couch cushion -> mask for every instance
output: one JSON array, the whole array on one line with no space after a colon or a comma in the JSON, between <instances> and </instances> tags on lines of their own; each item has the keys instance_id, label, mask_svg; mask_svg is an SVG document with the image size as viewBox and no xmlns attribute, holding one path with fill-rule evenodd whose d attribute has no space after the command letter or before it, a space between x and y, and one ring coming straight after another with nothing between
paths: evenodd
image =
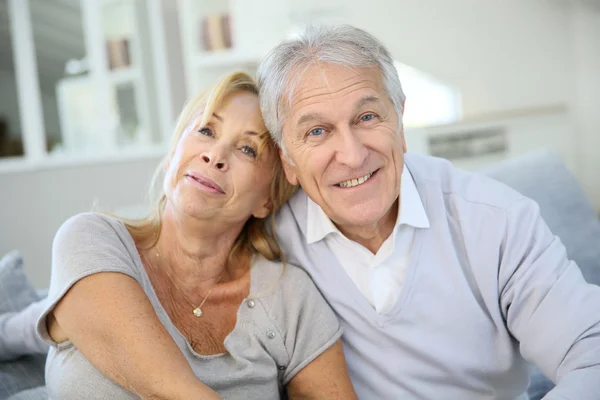
<instances>
[{"instance_id":1,"label":"couch cushion","mask_svg":"<svg viewBox=\"0 0 600 400\"><path fill-rule=\"evenodd\" d=\"M45 386L35 388L26 390L18 393L14 395L6 400L47 400L49 397Z\"/></svg>"},{"instance_id":2,"label":"couch cushion","mask_svg":"<svg viewBox=\"0 0 600 400\"><path fill-rule=\"evenodd\" d=\"M19 311L25 308L33 302L39 300L38 295L26 276L23 270L23 261L19 251L13 251L6 254L0 261L0 314L11 312Z\"/></svg>"},{"instance_id":3,"label":"couch cushion","mask_svg":"<svg viewBox=\"0 0 600 400\"><path fill-rule=\"evenodd\" d=\"M39 300L35 289L24 274L22 258L18 252L14 251L9 253L0 260L0 314L13 313L24 309L33 302ZM45 355L25 356L15 360L0 363L0 398L6 398L20 391L44 385L44 375ZM0 353L5 354L1 346ZM0 339L0 346L3 345Z\"/></svg>"}]
</instances>

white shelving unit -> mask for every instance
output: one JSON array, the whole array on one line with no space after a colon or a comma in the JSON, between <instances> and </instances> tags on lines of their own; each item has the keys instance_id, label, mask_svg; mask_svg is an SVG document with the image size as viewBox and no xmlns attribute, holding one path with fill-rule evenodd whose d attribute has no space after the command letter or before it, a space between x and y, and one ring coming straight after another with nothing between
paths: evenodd
<instances>
[{"instance_id":1,"label":"white shelving unit","mask_svg":"<svg viewBox=\"0 0 600 400\"><path fill-rule=\"evenodd\" d=\"M288 27L288 0L257 0L253 1L241 0L182 0L179 5L179 22L186 78L187 95L191 96L202 90L214 82L221 75L236 70L242 70L254 74L261 59L269 49L285 37ZM214 17L228 14L230 23L231 48L209 51L203 49L203 20L208 17Z\"/></svg>"},{"instance_id":2,"label":"white shelving unit","mask_svg":"<svg viewBox=\"0 0 600 400\"><path fill-rule=\"evenodd\" d=\"M24 156L0 159L0 173L5 173L67 165L121 161L164 153L173 122L172 100L164 23L166 0L77 0L80 6L88 71L82 75L65 77L56 84L56 92L62 143L50 151L46 151L46 131L36 55L36 45L33 34L30 0L8 0L8 8L15 66L24 150ZM107 52L107 40L127 38L129 61L111 69Z\"/></svg>"},{"instance_id":3,"label":"white shelving unit","mask_svg":"<svg viewBox=\"0 0 600 400\"><path fill-rule=\"evenodd\" d=\"M148 36L145 2L141 0L81 0L85 36L88 53L89 73L82 77L68 77L62 80L57 87L57 93L64 151L98 152L99 150L110 151L129 146L149 146L162 140L162 135L156 130L159 125L152 87L152 62L149 44L144 42ZM121 41L126 48L127 60L121 65L109 65L108 45L109 41Z\"/></svg>"}]
</instances>

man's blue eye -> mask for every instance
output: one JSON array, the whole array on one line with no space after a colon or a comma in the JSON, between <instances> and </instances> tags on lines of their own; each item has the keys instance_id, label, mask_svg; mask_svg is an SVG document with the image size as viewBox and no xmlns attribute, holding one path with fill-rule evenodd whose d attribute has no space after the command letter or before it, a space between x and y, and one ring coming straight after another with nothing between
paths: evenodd
<instances>
[{"instance_id":1,"label":"man's blue eye","mask_svg":"<svg viewBox=\"0 0 600 400\"><path fill-rule=\"evenodd\" d=\"M326 131L322 128L316 128L309 131L309 135L313 136L317 136L321 135Z\"/></svg>"},{"instance_id":2,"label":"man's blue eye","mask_svg":"<svg viewBox=\"0 0 600 400\"><path fill-rule=\"evenodd\" d=\"M364 122L369 121L376 117L375 116L374 114L366 114L361 117L361 121L366 121Z\"/></svg>"}]
</instances>

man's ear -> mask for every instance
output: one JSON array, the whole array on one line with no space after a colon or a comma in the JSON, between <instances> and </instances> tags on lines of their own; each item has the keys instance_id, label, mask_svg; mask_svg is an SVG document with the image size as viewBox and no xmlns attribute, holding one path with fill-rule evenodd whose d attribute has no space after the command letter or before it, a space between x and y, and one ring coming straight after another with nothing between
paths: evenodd
<instances>
[{"instance_id":1,"label":"man's ear","mask_svg":"<svg viewBox=\"0 0 600 400\"><path fill-rule=\"evenodd\" d=\"M284 153L282 149L280 147L279 152L280 158L282 162L282 164L286 178L291 185L298 185L298 181L297 176L294 170L294 169L290 163L291 161L288 156Z\"/></svg>"},{"instance_id":2,"label":"man's ear","mask_svg":"<svg viewBox=\"0 0 600 400\"><path fill-rule=\"evenodd\" d=\"M404 125L402 120L401 124L401 128L402 146L403 152L406 153L407 151L407 144L405 138L404 129ZM403 101L401 107L401 117L403 117L405 109L405 101Z\"/></svg>"}]
</instances>

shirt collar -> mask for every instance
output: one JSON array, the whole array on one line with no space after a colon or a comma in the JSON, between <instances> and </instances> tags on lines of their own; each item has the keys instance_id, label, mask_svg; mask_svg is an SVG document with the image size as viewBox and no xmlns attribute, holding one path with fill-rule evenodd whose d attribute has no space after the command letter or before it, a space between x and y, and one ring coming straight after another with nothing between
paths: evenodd
<instances>
[{"instance_id":1,"label":"shirt collar","mask_svg":"<svg viewBox=\"0 0 600 400\"><path fill-rule=\"evenodd\" d=\"M401 181L399 211L394 231L401 225L408 225L417 228L429 228L430 224L422 202L412 175L405 164L404 166ZM323 239L328 235L334 233L342 234L321 208L311 199L307 196L307 231L306 240L308 245L319 241Z\"/></svg>"}]
</instances>

